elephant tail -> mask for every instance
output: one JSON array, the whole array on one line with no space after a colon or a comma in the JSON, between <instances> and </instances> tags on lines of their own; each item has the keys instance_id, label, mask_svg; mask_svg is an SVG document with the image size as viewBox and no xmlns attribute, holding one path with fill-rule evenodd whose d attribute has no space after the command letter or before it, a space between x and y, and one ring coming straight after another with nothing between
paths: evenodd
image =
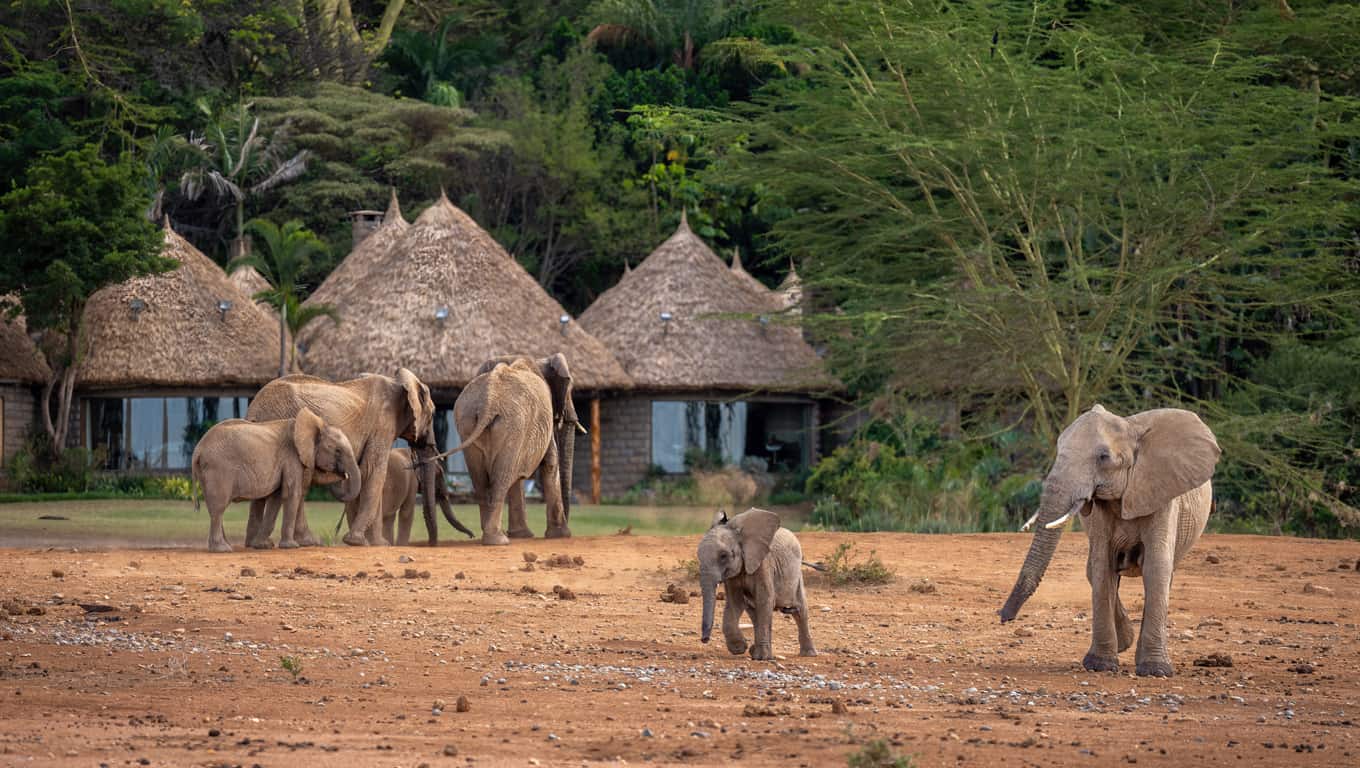
<instances>
[{"instance_id":1,"label":"elephant tail","mask_svg":"<svg viewBox=\"0 0 1360 768\"><path fill-rule=\"evenodd\" d=\"M460 441L460 445L434 457L434 460L441 461L447 457L463 450L477 441L488 427L497 419L498 415L486 410L481 414L471 434Z\"/></svg>"},{"instance_id":2,"label":"elephant tail","mask_svg":"<svg viewBox=\"0 0 1360 768\"><path fill-rule=\"evenodd\" d=\"M821 562L814 562L810 563L803 560L802 565L810 568L816 571L825 572L828 570L827 566Z\"/></svg>"}]
</instances>

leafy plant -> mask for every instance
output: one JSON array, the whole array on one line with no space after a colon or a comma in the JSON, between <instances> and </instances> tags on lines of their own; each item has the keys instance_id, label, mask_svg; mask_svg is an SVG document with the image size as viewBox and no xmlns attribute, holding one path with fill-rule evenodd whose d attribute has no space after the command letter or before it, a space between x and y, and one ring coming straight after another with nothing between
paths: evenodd
<instances>
[{"instance_id":1,"label":"leafy plant","mask_svg":"<svg viewBox=\"0 0 1360 768\"><path fill-rule=\"evenodd\" d=\"M280 656L280 664L281 668L290 673L294 682L297 681L302 671L302 663L294 656Z\"/></svg>"},{"instance_id":2,"label":"leafy plant","mask_svg":"<svg viewBox=\"0 0 1360 768\"><path fill-rule=\"evenodd\" d=\"M833 585L866 585L885 584L894 580L896 574L878 558L875 550L871 550L863 559L857 561L852 552L853 545L849 542L841 542L833 553L824 563L826 576Z\"/></svg>"},{"instance_id":3,"label":"leafy plant","mask_svg":"<svg viewBox=\"0 0 1360 768\"><path fill-rule=\"evenodd\" d=\"M848 768L912 768L914 763L911 757L897 754L886 739L875 739L865 743L860 750L850 754L847 759Z\"/></svg>"}]
</instances>

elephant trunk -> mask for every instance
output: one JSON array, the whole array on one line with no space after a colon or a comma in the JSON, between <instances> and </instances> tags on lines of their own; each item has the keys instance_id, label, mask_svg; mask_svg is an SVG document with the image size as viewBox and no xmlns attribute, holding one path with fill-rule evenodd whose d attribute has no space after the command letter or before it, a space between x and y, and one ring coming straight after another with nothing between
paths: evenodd
<instances>
[{"instance_id":1,"label":"elephant trunk","mask_svg":"<svg viewBox=\"0 0 1360 768\"><path fill-rule=\"evenodd\" d=\"M574 448L577 425L574 420L574 413L570 413L570 419L564 419L562 424L557 429L557 439L559 451L559 470L564 522L569 522L573 481L574 459Z\"/></svg>"},{"instance_id":2,"label":"elephant trunk","mask_svg":"<svg viewBox=\"0 0 1360 768\"><path fill-rule=\"evenodd\" d=\"M1056 469L1046 481L1041 499L1035 534L1016 582L1007 600L999 613L1003 623L1013 620L1023 605L1036 590L1051 561L1067 517L1077 513L1090 499L1090 491L1083 494L1061 490L1051 481ZM1061 523L1051 528L1047 527L1061 519Z\"/></svg>"},{"instance_id":3,"label":"elephant trunk","mask_svg":"<svg viewBox=\"0 0 1360 768\"><path fill-rule=\"evenodd\" d=\"M716 597L717 579L713 577L702 576L701 583L703 605L701 629L701 642L706 643L710 641L713 624Z\"/></svg>"},{"instance_id":4,"label":"elephant trunk","mask_svg":"<svg viewBox=\"0 0 1360 768\"><path fill-rule=\"evenodd\" d=\"M417 469L421 491L422 505L422 512L430 546L436 546L438 541L438 526L435 514L435 502L443 479L440 462L435 456L435 448L417 450L416 456Z\"/></svg>"},{"instance_id":5,"label":"elephant trunk","mask_svg":"<svg viewBox=\"0 0 1360 768\"><path fill-rule=\"evenodd\" d=\"M352 456L345 456L342 461L340 467L344 478L340 486L340 500L347 502L359 497L362 486L361 471L357 462Z\"/></svg>"}]
</instances>

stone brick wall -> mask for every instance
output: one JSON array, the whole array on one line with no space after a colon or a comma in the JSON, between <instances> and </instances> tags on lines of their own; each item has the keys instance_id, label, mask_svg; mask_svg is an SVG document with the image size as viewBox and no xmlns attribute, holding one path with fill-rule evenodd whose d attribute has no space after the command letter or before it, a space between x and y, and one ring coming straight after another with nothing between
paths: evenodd
<instances>
[{"instance_id":1,"label":"stone brick wall","mask_svg":"<svg viewBox=\"0 0 1360 768\"><path fill-rule=\"evenodd\" d=\"M0 399L3 399L3 430L0 434L0 467L7 466L11 457L24 445L30 432L37 424L37 398L33 387L21 384L0 384Z\"/></svg>"},{"instance_id":2,"label":"stone brick wall","mask_svg":"<svg viewBox=\"0 0 1360 768\"><path fill-rule=\"evenodd\" d=\"M618 495L644 478L650 464L651 448L651 396L619 395L602 397L600 405L601 473L602 496L606 498ZM584 503L590 498L591 437L587 435L578 435L573 476L576 499ZM576 400L577 414L589 430L590 398L581 397Z\"/></svg>"}]
</instances>

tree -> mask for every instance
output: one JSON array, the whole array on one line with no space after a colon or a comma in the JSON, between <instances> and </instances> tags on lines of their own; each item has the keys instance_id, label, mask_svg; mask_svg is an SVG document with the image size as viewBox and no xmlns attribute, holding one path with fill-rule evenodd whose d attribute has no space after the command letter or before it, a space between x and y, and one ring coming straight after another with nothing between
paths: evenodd
<instances>
[{"instance_id":1,"label":"tree","mask_svg":"<svg viewBox=\"0 0 1360 768\"><path fill-rule=\"evenodd\" d=\"M773 229L778 252L802 256L808 290L841 311L804 318L828 346L836 375L866 396L887 392L929 397L946 393L992 419L1018 398L1024 418L1047 440L1099 398L1131 410L1179 402L1220 414L1219 423L1234 423L1214 400L1245 377L1218 348L1266 348L1300 306L1319 321L1344 316L1356 292L1343 261L1357 215L1334 201L1353 198L1358 190L1343 161L1356 133L1346 119L1356 105L1269 81L1271 63L1210 37L1151 52L1119 29L1097 30L1066 17L1062 3L838 4L834 9L812 2L788 4L824 44L806 81L773 83L741 120L720 122L714 133L739 147L715 174L769 185L775 199L797 211ZM1307 486L1343 509L1350 509L1305 474L1251 448L1246 428L1220 431L1224 446L1293 488Z\"/></svg>"},{"instance_id":2,"label":"tree","mask_svg":"<svg viewBox=\"0 0 1360 768\"><path fill-rule=\"evenodd\" d=\"M586 39L593 43L608 45L641 44L655 51L663 61L667 59L685 69L695 69L700 49L707 44L724 37L747 11L745 3L728 0L598 0L586 13L595 23Z\"/></svg>"},{"instance_id":3,"label":"tree","mask_svg":"<svg viewBox=\"0 0 1360 768\"><path fill-rule=\"evenodd\" d=\"M245 228L260 240L259 247L248 254L237 256L228 264L228 272L247 266L255 268L271 287L251 297L274 308L280 315L280 346L279 377L287 374L290 359L296 359L296 344L288 345L289 333L294 341L298 332L317 317L327 316L334 322L339 322L339 315L329 303L301 308L302 294L301 281L310 268L313 255L325 255L326 246L315 234L304 228L300 221L290 220L280 227L265 219L253 219Z\"/></svg>"},{"instance_id":4,"label":"tree","mask_svg":"<svg viewBox=\"0 0 1360 768\"><path fill-rule=\"evenodd\" d=\"M239 103L233 112L215 117L205 101L196 106L208 122L203 134L189 136L186 145L195 156L193 165L180 176L180 191L185 198L196 201L208 195L234 211L234 238L230 252L233 258L245 253L245 211L246 199L297 179L306 171L309 154L304 148L285 160L280 150L283 144L279 131L268 136L260 131L260 119L250 114L252 103Z\"/></svg>"},{"instance_id":5,"label":"tree","mask_svg":"<svg viewBox=\"0 0 1360 768\"><path fill-rule=\"evenodd\" d=\"M161 256L162 233L143 215L149 202L141 165L128 156L108 164L93 144L44 158L29 167L26 184L0 197L0 241L5 243L6 256L0 263L0 296L16 296L18 301L5 308L11 317L23 312L29 328L42 334L41 344L53 373L42 390L42 419L54 459L59 458L65 444L74 384L82 355L81 336L83 315L88 298L102 287L171 268L177 263Z\"/></svg>"}]
</instances>

